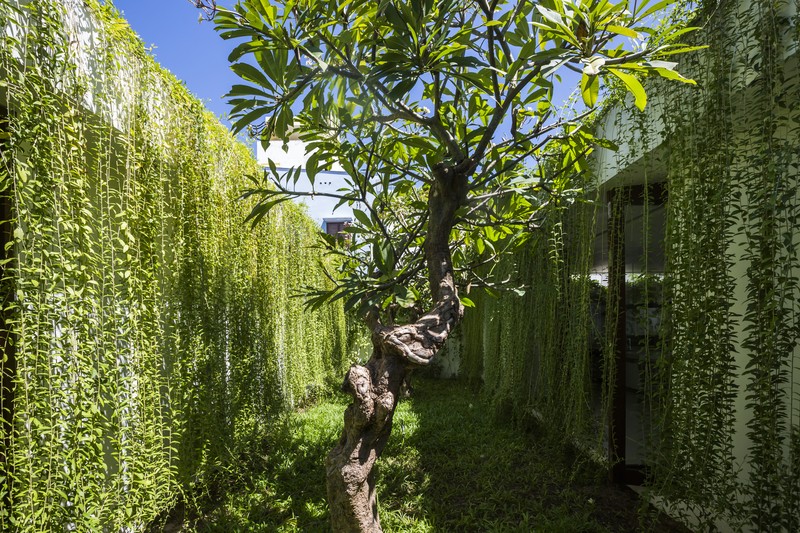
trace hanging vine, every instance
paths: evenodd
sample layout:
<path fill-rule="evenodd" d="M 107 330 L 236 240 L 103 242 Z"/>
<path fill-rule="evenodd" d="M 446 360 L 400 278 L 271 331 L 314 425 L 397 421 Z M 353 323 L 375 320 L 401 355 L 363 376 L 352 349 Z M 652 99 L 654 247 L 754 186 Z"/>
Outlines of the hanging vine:
<path fill-rule="evenodd" d="M 787 146 L 797 144 L 797 73 L 785 79 L 786 43 L 797 43 L 796 22 L 777 14 L 791 12 L 787 3 L 706 4 L 702 41 L 712 45 L 687 66 L 691 74 L 702 80 L 704 90 L 695 92 L 665 87 L 667 105 L 662 113 L 669 147 L 667 261 L 667 308 L 669 348 L 654 378 L 660 394 L 662 427 L 652 448 L 654 490 L 667 497 L 703 528 L 715 528 L 720 520 L 739 528 L 745 524 L 762 531 L 797 529 L 797 456 L 788 443 L 798 427 L 796 387 L 798 383 L 797 314 L 797 156 Z"/>
<path fill-rule="evenodd" d="M 97 2 L 43 0 L 35 2 L 0 0 L 2 99 L 0 106 L 8 110 L 0 170 L 2 200 L 11 207 L 3 225 L 14 229 L 3 268 L 3 336 L 12 339 L 17 368 L 4 355 L 3 409 L 14 410 L 10 428 L 5 426 L 0 471 L 0 529 L 20 531 L 99 531 L 140 530 L 181 499 L 190 500 L 218 476 L 237 468 L 240 453 L 253 444 L 277 411 L 306 400 L 310 391 L 342 373 L 352 341 L 340 305 L 309 314 L 293 294 L 302 287 L 327 283 L 317 266 L 322 257 L 314 248 L 317 229 L 299 206 L 285 205 L 253 231 L 242 223 L 252 206 L 238 200 L 247 175 L 260 171 L 248 149 L 239 143 L 168 73 L 159 67 L 111 5 Z"/>
<path fill-rule="evenodd" d="M 628 303 L 657 301 L 663 310 L 657 340 L 645 328 L 641 364 L 649 490 L 671 503 L 671 509 L 702 530 L 714 530 L 721 524 L 760 531 L 793 531 L 800 528 L 800 268 L 800 200 L 798 182 L 800 175 L 800 92 L 798 3 L 794 0 L 706 1 L 694 11 L 676 10 L 674 15 L 701 27 L 696 42 L 709 48 L 681 58 L 680 71 L 699 81 L 700 88 L 647 81 L 651 103 L 643 114 L 619 99 L 597 123 L 616 123 L 614 142 L 623 147 L 615 157 L 618 170 L 639 168 L 636 178 L 652 184 L 648 169 L 654 153 L 665 157 L 663 176 L 668 193 L 665 242 L 653 242 L 647 221 L 642 231 L 645 250 L 663 247 L 666 265 L 663 279 L 642 277 Z M 581 358 L 591 349 L 583 334 L 600 305 L 589 302 L 587 291 L 570 292 L 570 281 L 590 274 L 587 260 L 568 256 L 572 245 L 589 249 L 594 239 L 592 223 L 568 228 L 564 215 L 507 268 L 530 286 L 523 299 L 510 295 L 484 305 L 483 317 L 468 317 L 465 354 L 471 378 L 482 369 L 485 390 L 512 406 L 517 415 L 534 408 L 552 429 L 586 428 L 602 444 L 615 389 L 614 330 L 604 335 L 605 354 L 601 360 L 602 388 L 598 397 Z M 594 391 L 598 417 L 580 407 L 588 389 Z M 649 188 L 645 186 L 644 217 L 652 210 Z M 579 411 L 597 424 L 576 424 Z M 620 311 L 606 304 L 606 323 Z M 603 302 L 617 301 L 610 286 Z M 471 339 L 479 344 L 482 357 L 477 357 Z M 642 271 L 649 270 L 646 251 Z"/>
<path fill-rule="evenodd" d="M 498 267 L 503 275 L 524 286 L 524 291 L 502 293 L 496 296 L 480 295 L 480 313 L 468 313 L 465 319 L 461 369 L 474 381 L 482 379 L 484 392 L 492 396 L 501 413 L 523 422 L 533 417 L 564 434 L 575 437 L 581 441 L 597 443 L 596 426 L 592 413 L 591 360 L 589 353 L 589 341 L 592 318 L 589 302 L 590 280 L 588 274 L 592 254 L 595 202 L 587 202 L 554 211 L 543 228 L 524 250 Z"/>

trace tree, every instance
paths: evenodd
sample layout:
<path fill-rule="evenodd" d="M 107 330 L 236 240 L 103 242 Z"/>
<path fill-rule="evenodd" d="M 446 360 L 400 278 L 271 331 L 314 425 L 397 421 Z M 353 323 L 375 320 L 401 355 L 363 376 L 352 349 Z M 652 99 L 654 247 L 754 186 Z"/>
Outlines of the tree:
<path fill-rule="evenodd" d="M 389 437 L 402 382 L 410 368 L 428 366 L 462 318 L 470 290 L 495 291 L 511 283 L 494 275 L 497 260 L 527 240 L 550 210 L 568 205 L 576 196 L 575 178 L 585 170 L 587 156 L 601 143 L 581 122 L 597 107 L 602 84 L 610 82 L 630 92 L 641 109 L 647 100 L 640 77 L 657 76 L 687 82 L 664 57 L 691 49 L 674 41 L 683 32 L 674 27 L 650 28 L 646 24 L 671 2 L 628 6 L 604 0 L 553 0 L 508 2 L 503 0 L 279 0 L 241 0 L 229 10 L 210 0 L 191 0 L 215 21 L 222 38 L 242 40 L 231 54 L 232 69 L 245 81 L 229 92 L 235 131 L 248 128 L 266 143 L 273 136 L 286 141 L 291 132 L 299 133 L 312 152 L 305 170 L 313 185 L 316 174 L 338 162 L 347 172 L 347 190 L 331 195 L 357 208 L 349 242 L 326 238 L 325 247 L 340 258 L 337 271 L 329 274 L 334 287 L 309 293 L 311 308 L 340 298 L 367 317 L 374 353 L 364 366 L 352 365 L 342 387 L 354 400 L 346 410 L 343 435 L 326 460 L 329 508 L 335 531 L 380 531 L 373 468 Z M 246 195 L 258 198 L 249 220 L 256 224 L 276 204 L 304 194 L 292 191 L 301 169 L 281 174 L 272 166 Z M 562 70 L 580 73 L 579 89 L 586 111 L 564 118 L 553 106 L 554 89 Z"/>

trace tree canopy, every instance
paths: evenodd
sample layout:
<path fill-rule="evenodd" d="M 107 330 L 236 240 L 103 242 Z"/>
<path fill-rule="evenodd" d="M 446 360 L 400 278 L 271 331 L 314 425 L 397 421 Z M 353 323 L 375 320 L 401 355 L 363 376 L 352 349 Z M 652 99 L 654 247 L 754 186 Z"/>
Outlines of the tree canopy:
<path fill-rule="evenodd" d="M 265 143 L 297 133 L 311 152 L 305 171 L 312 185 L 318 173 L 338 164 L 346 171 L 346 189 L 334 194 L 340 202 L 354 205 L 355 223 L 346 230 L 354 237 L 345 245 L 330 237 L 325 245 L 343 258 L 339 272 L 332 276 L 335 288 L 314 292 L 311 305 L 343 297 L 349 307 L 395 310 L 417 306 L 427 295 L 425 245 L 431 230 L 429 197 L 436 183 L 459 199 L 447 239 L 451 251 L 456 283 L 462 288 L 483 287 L 490 291 L 505 282 L 493 274 L 498 258 L 527 240 L 549 208 L 568 205 L 581 185 L 574 178 L 586 169 L 586 157 L 601 143 L 581 122 L 597 107 L 603 85 L 616 84 L 630 92 L 641 109 L 647 98 L 640 78 L 651 75 L 687 82 L 665 58 L 692 49 L 675 41 L 685 30 L 651 27 L 656 16 L 672 2 L 629 4 L 598 0 L 554 0 L 532 1 L 474 0 L 351 1 L 312 0 L 242 0 L 230 9 L 207 2 L 197 2 L 214 18 L 222 38 L 242 40 L 231 54 L 232 68 L 244 81 L 229 92 L 235 130 L 251 129 Z M 273 165 L 248 193 L 259 198 L 250 218 L 255 224 L 276 203 L 308 193 L 292 192 L 302 170 L 280 173 Z M 555 89 L 569 70 L 579 74 L 583 111 L 560 114 Z M 462 290 L 461 303 L 472 305 Z"/>

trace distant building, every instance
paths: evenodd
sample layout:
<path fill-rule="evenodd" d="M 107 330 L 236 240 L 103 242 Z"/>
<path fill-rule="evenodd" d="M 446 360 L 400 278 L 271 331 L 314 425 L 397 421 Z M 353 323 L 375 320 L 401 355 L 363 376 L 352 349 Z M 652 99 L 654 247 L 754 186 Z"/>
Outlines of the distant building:
<path fill-rule="evenodd" d="M 307 205 L 309 216 L 322 226 L 323 230 L 329 233 L 326 222 L 333 224 L 342 224 L 353 220 L 352 208 L 359 205 L 350 206 L 346 204 L 337 207 L 339 200 L 324 194 L 335 194 L 341 189 L 347 186 L 345 180 L 346 174 L 339 165 L 335 165 L 331 170 L 320 172 L 316 175 L 313 188 L 304 170 L 295 188 L 296 191 L 317 193 L 313 196 L 298 197 L 297 202 Z M 300 167 L 304 169 L 308 158 L 304 142 L 293 134 L 285 145 L 278 140 L 273 141 L 265 150 L 259 143 L 257 147 L 257 159 L 260 165 L 266 167 L 270 159 L 281 172 L 294 168 Z"/>
<path fill-rule="evenodd" d="M 322 224 L 322 230 L 329 235 L 344 237 L 344 231 L 352 222 L 352 218 L 346 217 L 334 217 L 330 218 L 324 218 Z"/>

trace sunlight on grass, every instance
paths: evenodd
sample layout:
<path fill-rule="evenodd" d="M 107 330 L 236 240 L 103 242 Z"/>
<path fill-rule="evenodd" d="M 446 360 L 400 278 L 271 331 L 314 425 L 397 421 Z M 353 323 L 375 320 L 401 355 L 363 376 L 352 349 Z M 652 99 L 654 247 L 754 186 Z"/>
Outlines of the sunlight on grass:
<path fill-rule="evenodd" d="M 385 532 L 419 533 L 459 531 L 536 532 L 620 531 L 638 526 L 637 503 L 626 495 L 612 494 L 611 505 L 595 503 L 611 490 L 598 482 L 597 475 L 586 477 L 561 450 L 493 420 L 493 409 L 457 382 L 420 381 L 413 399 L 401 401 L 396 414 L 392 436 L 378 467 L 379 507 Z M 221 499 L 196 525 L 197 530 L 221 532 L 302 531 L 329 531 L 325 492 L 324 458 L 339 436 L 345 399 L 340 397 L 285 417 L 268 436 L 259 469 L 254 470 L 244 486 L 229 486 Z"/>

